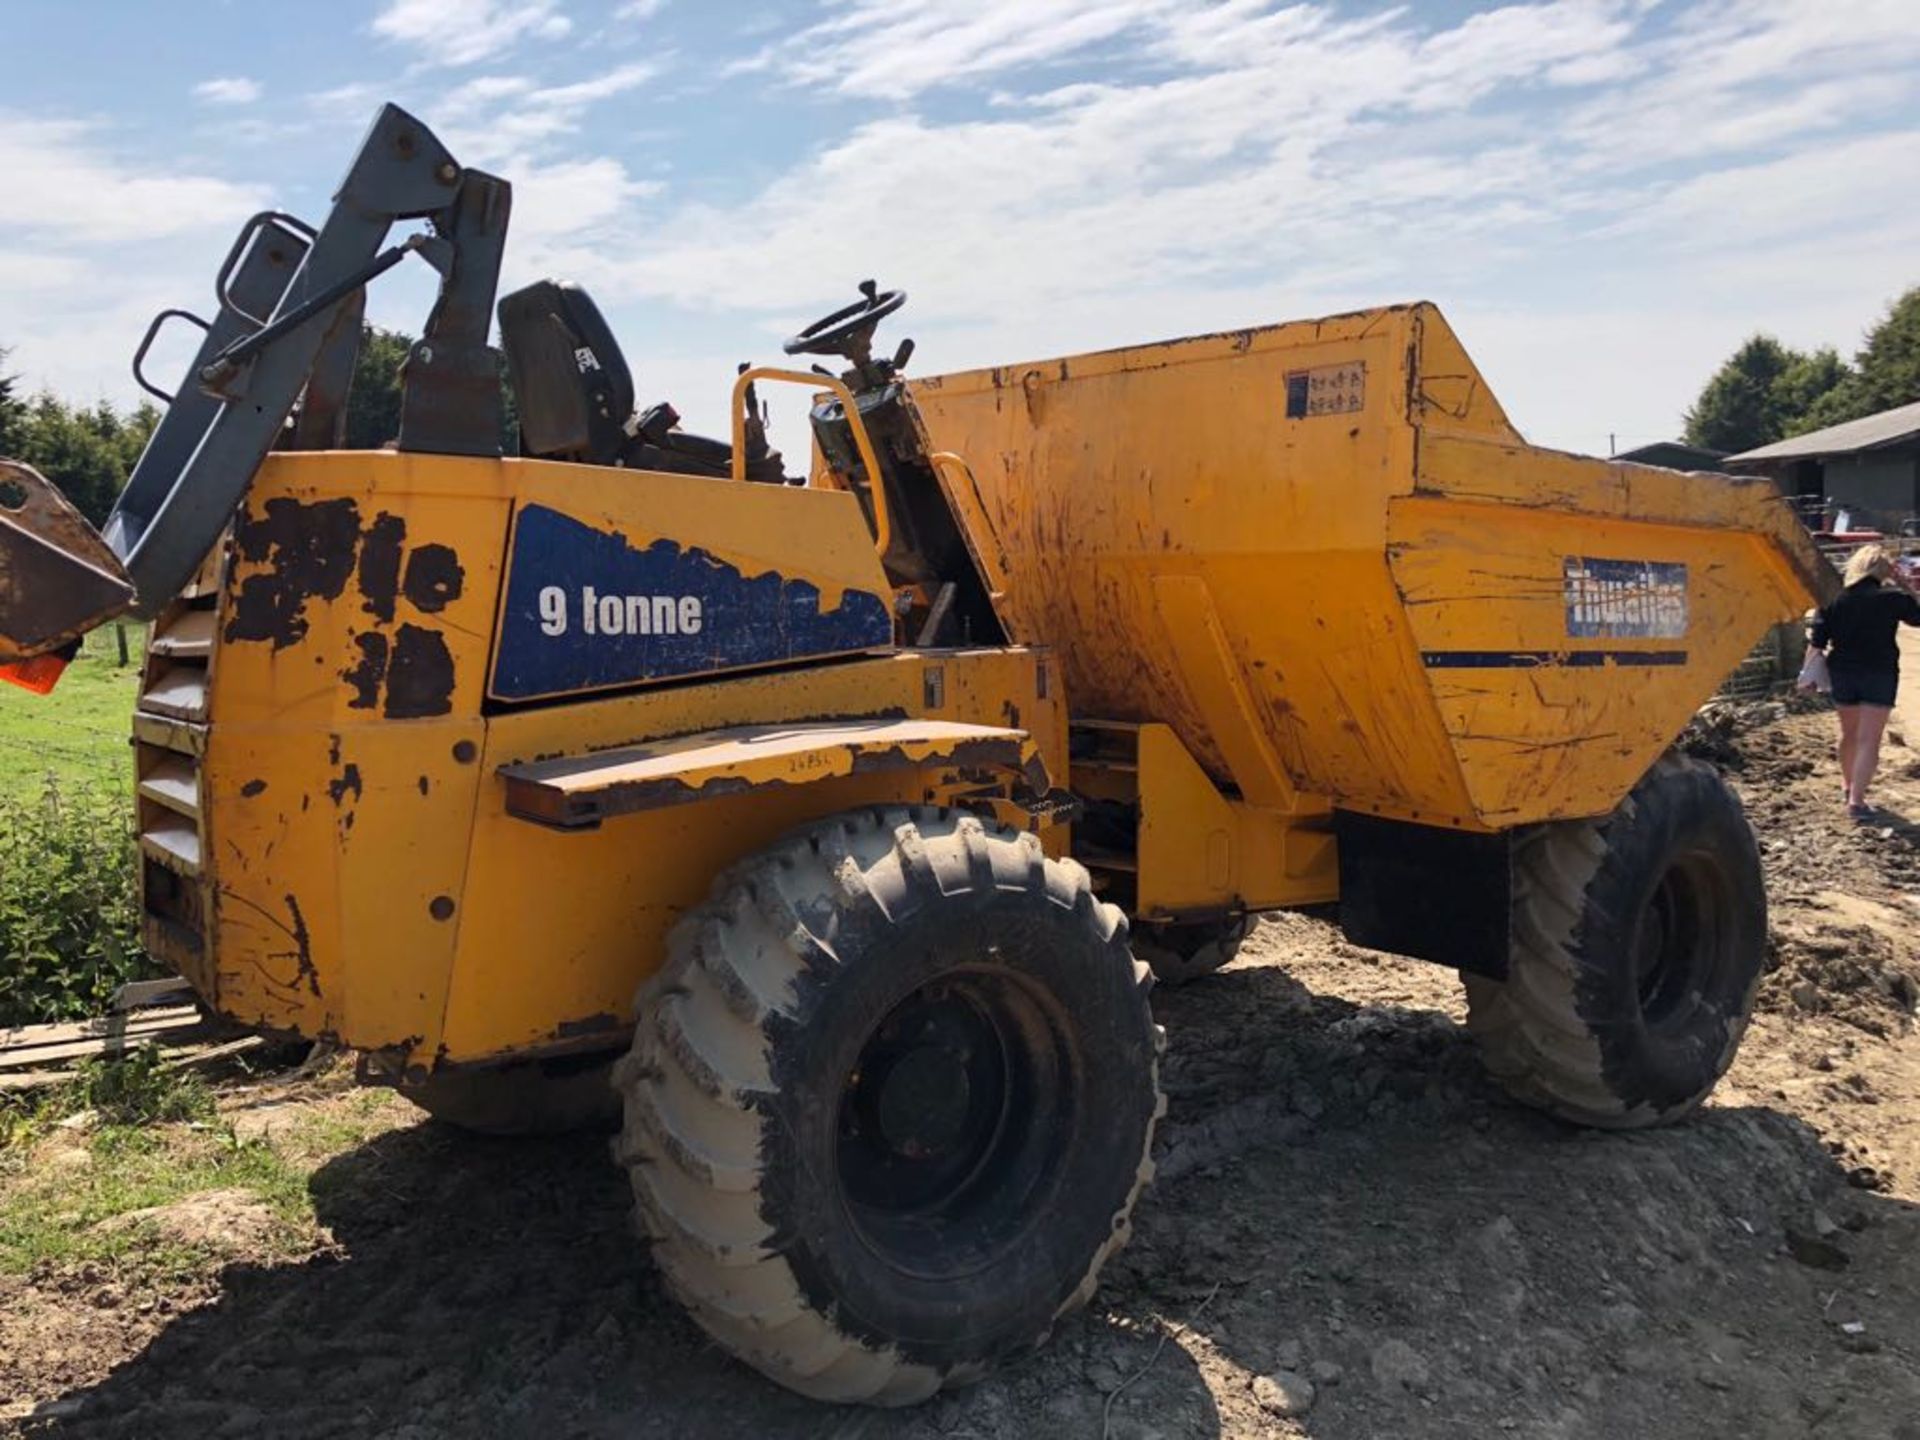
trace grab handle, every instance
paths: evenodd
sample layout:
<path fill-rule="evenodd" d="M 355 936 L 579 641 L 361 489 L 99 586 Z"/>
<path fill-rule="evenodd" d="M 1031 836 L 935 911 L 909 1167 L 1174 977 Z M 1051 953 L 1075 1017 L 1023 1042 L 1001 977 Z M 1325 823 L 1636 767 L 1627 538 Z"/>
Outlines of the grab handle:
<path fill-rule="evenodd" d="M 235 300 L 231 291 L 231 281 L 241 258 L 255 236 L 270 223 L 278 223 L 300 234 L 311 244 L 317 237 L 315 229 L 298 218 L 284 212 L 270 210 L 257 213 L 245 223 L 217 273 L 215 284 L 216 296 L 222 306 L 258 327 L 265 327 L 267 318 L 252 314 Z"/>
<path fill-rule="evenodd" d="M 842 381 L 816 373 L 769 367 L 755 367 L 742 371 L 735 381 L 732 403 L 732 479 L 745 481 L 745 391 L 759 378 L 829 390 L 841 403 L 860 458 L 867 471 L 876 549 L 884 557 L 892 540 L 883 477 L 870 439 L 851 392 Z"/>
<path fill-rule="evenodd" d="M 166 321 L 172 318 L 184 319 L 196 325 L 205 333 L 212 330 L 210 322 L 182 309 L 167 309 L 158 313 L 150 324 L 133 357 L 132 371 L 137 383 L 147 392 L 169 406 L 173 405 L 174 395 L 163 391 L 144 376 L 143 365 L 150 348 Z"/>

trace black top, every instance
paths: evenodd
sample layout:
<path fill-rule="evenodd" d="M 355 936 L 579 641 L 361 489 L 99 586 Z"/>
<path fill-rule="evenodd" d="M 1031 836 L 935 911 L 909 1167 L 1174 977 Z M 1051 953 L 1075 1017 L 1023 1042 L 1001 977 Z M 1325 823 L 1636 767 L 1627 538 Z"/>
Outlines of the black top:
<path fill-rule="evenodd" d="M 1812 627 L 1811 642 L 1817 647 L 1828 646 L 1829 666 L 1843 670 L 1897 673 L 1900 665 L 1896 633 L 1900 623 L 1920 626 L 1920 599 L 1903 589 L 1884 586 L 1878 578 L 1868 577 L 1846 588 L 1833 602 L 1822 610 Z"/>

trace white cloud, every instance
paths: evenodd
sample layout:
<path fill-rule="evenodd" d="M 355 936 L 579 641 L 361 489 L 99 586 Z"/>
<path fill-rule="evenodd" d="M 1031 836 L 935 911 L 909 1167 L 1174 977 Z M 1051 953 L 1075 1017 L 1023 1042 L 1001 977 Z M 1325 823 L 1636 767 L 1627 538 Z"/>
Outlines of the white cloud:
<path fill-rule="evenodd" d="M 1339 5 L 1329 0 L 828 0 L 797 30 L 762 32 L 721 103 L 763 101 L 790 109 L 807 146 L 770 180 L 728 155 L 704 187 L 674 196 L 644 166 L 693 154 L 695 118 L 663 145 L 615 103 L 672 74 L 723 70 L 725 54 L 581 67 L 593 46 L 538 47 L 570 31 L 562 0 L 382 0 L 374 30 L 413 63 L 401 95 L 467 161 L 500 172 L 517 187 L 506 284 L 551 272 L 587 282 L 626 336 L 649 394 L 670 393 L 696 426 L 723 427 L 728 361 L 760 353 L 867 274 L 914 291 L 905 329 L 922 341 L 916 370 L 950 369 L 1428 296 L 1441 301 L 1520 425 L 1543 440 L 1592 449 L 1669 433 L 1693 390 L 1741 334 L 1764 325 L 1796 343 L 1847 342 L 1914 273 L 1920 217 L 1899 182 L 1920 170 L 1920 33 L 1909 0 L 1857 0 L 1816 7 L 1794 0 L 1521 0 L 1463 17 L 1452 7 Z M 27 176 L 27 220 L 0 211 L 0 282 L 81 250 L 73 237 L 129 210 L 121 184 L 152 180 L 159 215 L 245 212 L 231 183 L 191 174 L 147 176 L 80 126 L 51 137 L 82 165 L 68 188 L 60 155 L 33 167 L 45 137 L 0 129 L 0 174 Z M 316 115 L 360 120 L 380 93 L 362 82 L 306 97 Z M 84 323 L 39 321 L 15 360 L 25 368 L 68 333 L 99 338 L 97 302 Z M 656 4 L 597 5 L 621 23 L 650 19 Z M 49 220 L 70 190 L 84 222 Z M 752 175 L 748 194 L 710 199 Z"/>
<path fill-rule="evenodd" d="M 668 0 L 629 0 L 616 9 L 613 16 L 614 20 L 633 21 L 642 21 L 652 18 L 665 9 Z"/>
<path fill-rule="evenodd" d="M 424 63 L 442 66 L 465 66 L 495 57 L 528 40 L 555 40 L 570 34 L 573 22 L 560 12 L 557 0 L 389 0 L 370 26 L 376 36 L 415 48 Z"/>
<path fill-rule="evenodd" d="M 1064 11 L 1033 51 L 1069 46 L 1069 36 L 1152 22 L 1147 48 L 1180 63 L 1175 73 L 1056 89 L 991 119 L 933 123 L 911 113 L 869 122 L 734 210 L 686 207 L 617 272 L 641 294 L 716 293 L 742 306 L 771 306 L 844 279 L 849 237 L 858 237 L 860 269 L 927 278 L 936 315 L 977 313 L 983 303 L 1046 306 L 1065 296 L 1116 295 L 1280 271 L 1302 292 L 1318 277 L 1399 274 L 1402 236 L 1420 234 L 1427 252 L 1554 215 L 1547 150 L 1526 128 L 1508 127 L 1471 148 L 1435 148 L 1413 126 L 1381 127 L 1406 110 L 1461 113 L 1499 84 L 1537 80 L 1553 67 L 1618 45 L 1626 31 L 1597 6 L 1554 6 L 1493 14 L 1427 38 L 1401 20 L 1337 21 L 1327 9 L 1226 6 L 1200 11 L 1141 2 Z M 938 45 L 927 14 L 902 10 L 891 25 L 877 7 L 861 15 L 879 30 L 866 52 L 828 57 L 849 84 L 868 84 L 881 43 L 926 45 L 935 57 L 906 71 L 921 81 L 998 61 L 971 41 L 1021 7 L 994 3 L 952 22 L 968 44 Z"/>
<path fill-rule="evenodd" d="M 636 62 L 623 65 L 605 73 L 579 82 L 536 90 L 532 93 L 529 103 L 537 107 L 571 109 L 597 102 L 634 89 L 646 83 L 658 73 L 658 66 L 645 62 Z"/>
<path fill-rule="evenodd" d="M 542 155 L 552 143 L 579 130 L 585 112 L 598 103 L 643 86 L 659 72 L 654 62 L 633 62 L 571 83 L 543 86 L 523 75 L 481 75 L 446 92 L 431 108 L 436 130 L 463 159 L 496 167 Z"/>
<path fill-rule="evenodd" d="M 262 88 L 258 82 L 245 77 L 221 77 L 202 82 L 193 88 L 193 96 L 205 103 L 219 105 L 244 105 L 253 103 L 261 96 Z"/>
<path fill-rule="evenodd" d="M 678 301 L 772 338 L 867 274 L 911 288 L 923 367 L 949 368 L 1428 296 L 1445 302 L 1524 428 L 1596 449 L 1607 430 L 1664 432 L 1721 352 L 1754 326 L 1830 316 L 1835 339 L 1907 281 L 1920 223 L 1890 177 L 1920 173 L 1906 131 L 1834 144 L 1826 136 L 1913 113 L 1920 39 L 1908 6 L 1873 0 L 1818 11 L 1782 0 L 1713 0 L 1679 11 L 1626 0 L 1516 4 L 1443 23 L 1419 6 L 1356 17 L 1329 4 L 1274 5 L 1266 0 L 1061 0 L 1042 9 L 1020 0 L 844 0 L 817 24 L 765 47 L 747 64 L 789 95 L 806 87 L 888 104 L 737 204 L 684 202 L 639 227 L 604 218 L 590 244 L 550 233 L 551 265 L 593 283 L 604 303 Z M 1850 254 L 1852 272 L 1808 284 L 1824 250 Z M 986 118 L 954 107 L 942 89 L 995 94 Z M 1582 384 L 1561 387 L 1547 358 L 1558 351 Z M 1595 295 L 1615 303 L 1609 323 L 1592 320 Z M 1485 317 L 1492 348 L 1477 344 L 1470 318 Z"/>
<path fill-rule="evenodd" d="M 198 230 L 232 228 L 265 203 L 261 190 L 209 176 L 179 173 L 113 156 L 103 147 L 97 127 L 69 120 L 38 120 L 0 115 L 0 174 L 7 176 L 5 204 L 0 209 L 0 235 L 16 230 L 90 242 L 108 235 L 115 245 Z"/>
<path fill-rule="evenodd" d="M 845 94 L 903 99 L 936 86 L 1052 60 L 1132 31 L 1152 20 L 1177 14 L 1184 0 L 1054 0 L 1042 7 L 1025 0 L 925 0 L 906 6 L 891 0 L 851 0 L 826 19 L 764 50 L 737 69 L 771 70 L 794 84 L 830 83 Z M 1245 9 L 1238 3 L 1223 8 Z"/>
<path fill-rule="evenodd" d="M 1920 128 L 1874 134 L 1808 147 L 1777 159 L 1702 173 L 1661 188 L 1654 203 L 1609 228 L 1613 234 L 1654 234 L 1665 251 L 1753 249 L 1799 240 L 1840 241 L 1839 230 L 1858 232 L 1878 219 L 1915 214 L 1914 229 L 1920 233 L 1920 217 L 1908 196 L 1894 191 L 1878 202 L 1868 197 L 1891 176 L 1920 176 Z"/>
<path fill-rule="evenodd" d="M 584 251 L 613 247 L 635 201 L 658 194 L 659 183 L 633 180 L 619 162 L 602 157 L 547 164 L 531 161 L 513 168 L 514 208 L 506 273 L 509 281 L 516 284 L 561 267 Z"/>
<path fill-rule="evenodd" d="M 74 255 L 0 249 L 0 291 L 22 294 L 85 283 L 88 266 Z M 5 343 L 5 337 L 0 337 L 0 343 Z"/>
<path fill-rule="evenodd" d="M 325 90 L 311 93 L 305 97 L 306 103 L 315 111 L 324 116 L 352 118 L 371 111 L 380 96 L 379 88 L 367 82 L 352 82 Z"/>
<path fill-rule="evenodd" d="M 5 297 L 0 339 L 30 387 L 48 386 L 76 402 L 107 396 L 122 402 L 137 398 L 127 369 L 131 352 L 152 315 L 169 305 L 205 309 L 214 265 L 240 223 L 270 200 L 265 189 L 183 169 L 178 171 L 120 151 L 103 125 L 0 114 L 0 173 L 7 177 L 7 200 L 0 207 L 0 295 Z M 174 337 L 167 337 L 156 373 L 176 381 Z"/>

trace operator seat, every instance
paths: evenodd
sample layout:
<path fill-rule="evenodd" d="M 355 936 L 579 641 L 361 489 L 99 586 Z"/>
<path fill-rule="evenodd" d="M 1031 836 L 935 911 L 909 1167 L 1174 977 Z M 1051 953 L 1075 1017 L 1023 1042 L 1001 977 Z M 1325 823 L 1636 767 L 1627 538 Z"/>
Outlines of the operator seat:
<path fill-rule="evenodd" d="M 522 454 L 587 464 L 722 477 L 731 475 L 732 449 L 729 443 L 680 431 L 679 414 L 663 401 L 636 415 L 631 371 L 606 321 L 586 290 L 566 282 L 542 280 L 501 298 L 498 307 L 500 340 L 517 404 Z M 790 484 L 779 453 L 769 448 L 756 405 L 749 400 L 745 471 L 749 480 Z"/>
<path fill-rule="evenodd" d="M 629 438 L 625 427 L 635 405 L 631 372 L 599 309 L 584 289 L 565 283 L 545 279 L 501 298 L 498 307 L 501 340 L 517 405 L 523 454 L 590 464 L 612 465 Z"/>

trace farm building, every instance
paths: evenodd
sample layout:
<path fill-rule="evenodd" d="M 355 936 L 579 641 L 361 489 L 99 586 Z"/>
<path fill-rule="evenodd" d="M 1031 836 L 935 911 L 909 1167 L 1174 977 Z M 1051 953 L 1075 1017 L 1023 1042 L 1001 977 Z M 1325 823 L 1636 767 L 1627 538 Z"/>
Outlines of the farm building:
<path fill-rule="evenodd" d="M 1725 470 L 1726 452 L 1676 441 L 1658 441 L 1617 453 L 1613 459 L 1691 472 L 1712 472 Z"/>
<path fill-rule="evenodd" d="M 1920 512 L 1920 402 L 1808 433 L 1728 457 L 1725 463 L 1730 472 L 1769 475 L 1786 495 L 1821 502 L 1830 516 L 1846 510 L 1853 528 L 1873 528 L 1896 534 L 1910 527 Z"/>

